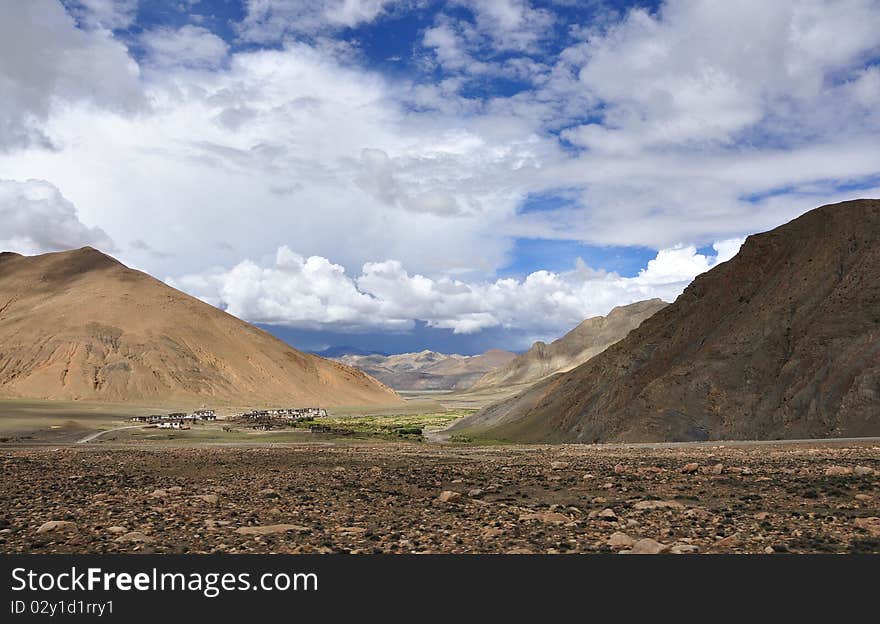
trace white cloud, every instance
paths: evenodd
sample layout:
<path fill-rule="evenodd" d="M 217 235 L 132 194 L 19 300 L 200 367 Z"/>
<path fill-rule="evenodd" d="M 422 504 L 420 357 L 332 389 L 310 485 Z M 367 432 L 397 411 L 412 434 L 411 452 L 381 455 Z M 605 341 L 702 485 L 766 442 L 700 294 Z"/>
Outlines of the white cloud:
<path fill-rule="evenodd" d="M 221 297 L 214 277 L 250 258 L 257 285 L 278 274 L 280 288 L 290 277 L 275 266 L 275 250 L 285 246 L 315 260 L 298 284 L 321 279 L 340 288 L 324 298 L 338 303 L 330 312 L 320 297 L 302 310 L 300 322 L 314 322 L 316 309 L 339 325 L 404 327 L 416 317 L 461 331 L 526 323 L 543 314 L 553 326 L 567 326 L 589 312 L 586 301 L 600 312 L 617 302 L 664 292 L 659 280 L 687 276 L 707 265 L 691 248 L 773 227 L 821 203 L 880 193 L 880 72 L 865 60 L 878 53 L 880 7 L 868 1 L 827 2 L 717 3 L 671 0 L 655 13 L 636 12 L 591 28 L 572 28 L 570 46 L 557 55 L 542 53 L 547 33 L 561 28 L 535 17 L 525 2 L 473 3 L 474 20 L 437 19 L 423 36 L 439 75 L 384 74 L 361 63 L 356 43 L 328 38 L 342 27 L 378 20 L 410 3 L 252 3 L 241 36 L 272 41 L 272 50 L 247 45 L 231 51 L 198 26 L 148 32 L 143 73 L 120 39 L 96 21 L 80 30 L 56 2 L 0 3 L 0 169 L 6 179 L 47 179 L 78 207 L 81 222 L 101 227 L 114 241 L 128 241 L 120 259 L 156 274 L 202 276 L 202 291 Z M 497 271 L 510 263 L 517 236 L 663 249 L 663 259 L 641 282 L 586 272 L 536 274 L 524 283 L 497 282 Z M 285 306 L 262 309 L 240 278 L 223 297 L 256 318 L 285 318 Z M 502 76 L 528 87 L 512 96 L 475 96 L 472 82 Z M 520 211 L 528 195 L 561 191 L 570 201 L 561 209 Z M 390 284 L 403 288 L 405 297 L 362 290 Z M 393 303 L 404 300 L 421 310 L 417 315 Z M 495 37 L 515 33 L 508 50 Z M 379 258 L 398 258 L 399 266 L 372 262 Z M 496 29 L 484 16 L 496 12 Z"/>
<path fill-rule="evenodd" d="M 244 257 L 260 258 L 285 244 L 307 255 L 324 255 L 352 269 L 375 257 L 396 256 L 413 269 L 430 275 L 464 269 L 489 274 L 506 261 L 511 242 L 499 230 L 498 224 L 513 215 L 523 192 L 520 186 L 556 148 L 520 123 L 495 124 L 481 118 L 472 123 L 455 115 L 411 113 L 400 104 L 401 88 L 370 72 L 352 68 L 312 46 L 291 43 L 284 48 L 233 54 L 223 70 L 150 72 L 145 88 L 152 104 L 148 113 L 135 116 L 109 116 L 89 107 L 71 106 L 53 115 L 43 127 L 67 147 L 62 151 L 26 150 L 0 160 L 5 174 L 19 180 L 39 174 L 59 186 L 91 222 L 98 223 L 117 241 L 141 240 L 171 255 L 163 258 L 132 247 L 122 259 L 163 274 L 195 272 L 217 263 L 228 264 Z"/>
<path fill-rule="evenodd" d="M 503 51 L 512 50 L 537 52 L 536 44 L 550 34 L 550 28 L 554 21 L 553 14 L 547 10 L 534 8 L 528 0 L 460 0 L 460 3 L 468 7 L 474 13 L 476 28 L 482 35 L 491 39 L 493 48 Z"/>
<path fill-rule="evenodd" d="M 873 0 L 775 2 L 768 3 L 757 0 L 721 4 L 707 0 L 688 1 L 670 0 L 655 16 L 643 10 L 631 11 L 623 21 L 603 35 L 595 36 L 580 45 L 586 59 L 579 72 L 580 83 L 606 104 L 601 128 L 591 125 L 569 133 L 570 139 L 598 151 L 612 146 L 647 147 L 731 142 L 751 128 L 761 127 L 763 132 L 776 134 L 795 124 L 837 133 L 822 104 L 835 100 L 837 106 L 850 104 L 838 82 L 846 84 L 870 53 L 880 52 L 880 10 Z M 799 128 L 798 137 L 805 135 L 806 128 Z"/>
<path fill-rule="evenodd" d="M 79 103 L 98 106 L 114 112 L 133 112 L 142 106 L 138 66 L 129 56 L 126 47 L 117 41 L 105 30 L 84 31 L 77 28 L 72 17 L 57 2 L 50 0 L 31 0 L 27 2 L 5 2 L 0 9 L 0 140 L 0 152 L 36 144 L 45 147 L 59 147 L 56 138 L 46 131 L 45 125 L 51 114 L 72 103 Z"/>
<path fill-rule="evenodd" d="M 99 228 L 86 226 L 79 219 L 74 205 L 62 196 L 57 188 L 44 180 L 31 180 L 19 182 L 0 179 L 0 222 L 2 226 L 0 233 L 0 251 L 13 251 L 27 255 L 76 248 L 89 245 L 108 251 L 114 251 L 113 241 Z"/>
<path fill-rule="evenodd" d="M 225 60 L 229 47 L 225 41 L 205 28 L 198 26 L 186 25 L 178 29 L 160 28 L 144 32 L 139 38 L 144 48 L 149 62 L 154 65 L 165 68 L 176 65 L 204 69 L 216 68 Z"/>
<path fill-rule="evenodd" d="M 607 313 L 612 307 L 654 297 L 672 301 L 695 276 L 732 257 L 737 252 L 742 240 L 716 242 L 714 256 L 700 255 L 692 245 L 661 250 L 638 275 L 630 278 L 591 269 L 580 261 L 570 272 L 537 271 L 520 280 L 509 278 L 488 282 L 469 282 L 448 278 L 432 279 L 421 274 L 409 274 L 399 261 L 365 262 L 358 277 L 349 277 L 343 267 L 319 256 L 305 258 L 286 247 L 279 248 L 272 266 L 262 267 L 248 259 L 229 270 L 168 280 L 172 285 L 188 291 L 248 321 L 304 328 L 343 331 L 408 330 L 419 320 L 433 327 L 450 329 L 461 335 L 496 327 L 514 328 L 538 335 L 558 335 L 590 316 Z"/>
<path fill-rule="evenodd" d="M 111 30 L 130 27 L 135 20 L 139 4 L 138 0 L 63 0 L 65 4 L 74 15 L 89 27 Z"/>
<path fill-rule="evenodd" d="M 248 40 L 259 42 L 270 42 L 279 41 L 289 35 L 316 35 L 324 31 L 345 27 L 354 27 L 362 23 L 373 21 L 392 5 L 401 3 L 394 0 L 246 0 L 246 16 L 239 26 L 241 36 Z"/>
<path fill-rule="evenodd" d="M 461 73 L 479 77 L 494 76 L 529 80 L 544 72 L 549 71 L 548 67 L 534 60 L 531 56 L 541 56 L 540 43 L 553 35 L 552 26 L 554 22 L 553 13 L 544 9 L 535 9 L 525 0 L 461 0 L 450 4 L 467 8 L 472 19 L 464 19 L 441 13 L 436 19 L 434 25 L 423 32 L 421 44 L 433 55 L 434 61 L 446 72 Z M 495 55 L 505 55 L 504 61 L 494 61 Z"/>

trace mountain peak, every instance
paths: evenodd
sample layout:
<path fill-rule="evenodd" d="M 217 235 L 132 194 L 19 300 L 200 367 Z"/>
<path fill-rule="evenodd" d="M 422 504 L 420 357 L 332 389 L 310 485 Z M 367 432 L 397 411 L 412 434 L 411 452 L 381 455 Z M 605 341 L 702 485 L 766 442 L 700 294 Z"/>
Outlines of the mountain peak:
<path fill-rule="evenodd" d="M 522 441 L 606 442 L 669 441 L 877 436 L 880 432 L 880 370 L 877 359 L 880 335 L 880 200 L 857 200 L 822 206 L 768 232 L 751 235 L 733 258 L 698 276 L 674 302 L 642 323 L 625 338 L 573 370 L 541 381 L 516 397 L 485 409 L 460 427 L 484 427 L 489 437 Z"/>
<path fill-rule="evenodd" d="M 265 332 L 141 272 L 132 270 L 108 255 L 89 246 L 78 249 L 27 257 L 4 256 L 0 279 L 0 301 L 6 302 L 0 324 L 0 393 L 1 397 L 58 400 L 120 401 L 150 405 L 197 406 L 207 402 L 216 405 L 352 405 L 401 404 L 401 398 L 375 380 L 352 368 L 299 352 Z"/>
<path fill-rule="evenodd" d="M 586 361 L 610 345 L 626 336 L 628 332 L 667 304 L 658 298 L 616 307 L 606 317 L 598 316 L 584 320 L 562 337 L 555 340 L 549 345 L 541 341 L 535 342 L 530 349 L 499 368 L 489 372 L 475 384 L 474 389 L 512 387 L 534 382 L 557 372 L 568 370 Z"/>

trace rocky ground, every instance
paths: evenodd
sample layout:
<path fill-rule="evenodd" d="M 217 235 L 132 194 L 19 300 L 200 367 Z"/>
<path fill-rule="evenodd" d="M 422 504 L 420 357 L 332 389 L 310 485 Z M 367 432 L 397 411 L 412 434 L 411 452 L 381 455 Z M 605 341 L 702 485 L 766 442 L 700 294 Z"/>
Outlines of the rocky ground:
<path fill-rule="evenodd" d="M 634 447 L 442 447 L 416 444 L 250 448 L 111 449 L 92 446 L 0 450 L 0 552 L 389 553 L 880 553 L 880 446 L 875 443 L 854 443 L 740 446 Z"/>

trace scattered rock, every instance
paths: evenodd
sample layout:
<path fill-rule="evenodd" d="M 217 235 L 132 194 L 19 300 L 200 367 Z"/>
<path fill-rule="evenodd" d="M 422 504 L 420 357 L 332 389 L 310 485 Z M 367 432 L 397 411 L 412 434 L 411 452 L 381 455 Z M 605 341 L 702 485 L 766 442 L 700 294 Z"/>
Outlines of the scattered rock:
<path fill-rule="evenodd" d="M 699 546 L 692 544 L 675 544 L 670 548 L 669 552 L 673 554 L 694 554 L 699 552 Z"/>
<path fill-rule="evenodd" d="M 669 546 L 656 541 L 650 538 L 642 538 L 634 543 L 631 549 L 629 550 L 622 551 L 622 554 L 659 554 L 667 550 Z"/>
<path fill-rule="evenodd" d="M 842 476 L 851 475 L 853 472 L 852 468 L 841 466 L 834 465 L 827 468 L 824 472 L 825 476 Z"/>
<path fill-rule="evenodd" d="M 280 498 L 280 494 L 275 490 L 271 488 L 267 488 L 259 491 L 259 494 L 265 498 L 275 499 Z"/>
<path fill-rule="evenodd" d="M 38 534 L 52 533 L 67 534 L 77 533 L 79 529 L 77 523 L 70 521 L 48 521 L 41 525 L 36 532 Z"/>
<path fill-rule="evenodd" d="M 736 533 L 716 541 L 715 544 L 716 547 L 725 548 L 732 548 L 738 546 L 740 543 L 740 533 L 736 532 Z"/>
<path fill-rule="evenodd" d="M 853 521 L 855 526 L 866 531 L 873 537 L 880 537 L 880 518 L 876 517 L 865 517 L 863 518 L 857 518 Z"/>
<path fill-rule="evenodd" d="M 437 500 L 444 503 L 448 503 L 455 502 L 459 501 L 462 497 L 461 493 L 454 491 L 450 490 L 446 490 L 441 492 Z"/>
<path fill-rule="evenodd" d="M 871 476 L 875 474 L 875 470 L 869 467 L 863 466 L 857 466 L 853 468 L 853 473 L 857 476 Z"/>
<path fill-rule="evenodd" d="M 718 463 L 709 468 L 709 473 L 713 475 L 721 475 L 724 470 L 724 464 Z"/>
<path fill-rule="evenodd" d="M 634 509 L 639 510 L 666 509 L 681 509 L 685 506 L 676 501 L 668 500 L 670 501 L 654 500 L 637 501 L 634 506 Z"/>
<path fill-rule="evenodd" d="M 685 464 L 682 468 L 682 473 L 687 474 L 691 474 L 696 473 L 699 469 L 699 463 L 691 463 Z"/>
<path fill-rule="evenodd" d="M 533 550 L 523 547 L 518 547 L 507 550 L 505 554 L 512 555 L 527 555 L 534 554 Z"/>
<path fill-rule="evenodd" d="M 470 490 L 469 490 L 467 494 L 469 498 L 477 498 L 481 496 L 484 492 L 485 491 L 479 488 L 475 488 Z"/>
<path fill-rule="evenodd" d="M 132 543 L 147 544 L 155 542 L 153 538 L 139 531 L 132 531 L 119 536 L 113 541 L 119 543 Z"/>
<path fill-rule="evenodd" d="M 630 548 L 634 545 L 636 540 L 625 533 L 621 532 L 615 532 L 608 538 L 607 543 L 611 548 Z"/>
<path fill-rule="evenodd" d="M 626 468 L 623 464 L 619 463 L 614 466 L 614 472 L 617 474 L 622 474 L 626 472 Z"/>
<path fill-rule="evenodd" d="M 310 532 L 310 528 L 299 525 L 291 524 L 277 524 L 275 525 L 253 526 L 241 527 L 235 530 L 236 533 L 243 535 L 252 535 L 261 536 L 282 533 L 291 532 L 305 533 Z"/>
<path fill-rule="evenodd" d="M 523 514 L 519 516 L 519 521 L 526 521 L 535 520 L 550 524 L 564 524 L 570 522 L 571 518 L 563 514 L 556 512 L 538 512 L 534 513 Z"/>
<path fill-rule="evenodd" d="M 766 448 L 740 444 L 726 448 L 562 447 L 548 458 L 543 449 L 470 448 L 408 447 L 360 442 L 338 446 L 318 445 L 305 452 L 279 448 L 188 447 L 111 450 L 4 447 L 0 462 L 0 553 L 134 552 L 246 553 L 499 553 L 518 548 L 539 553 L 581 553 L 633 551 L 641 537 L 669 545 L 663 553 L 726 553 L 801 552 L 876 553 L 880 539 L 877 503 L 880 499 L 880 446 L 870 443 L 774 445 L 772 454 Z M 76 521 L 78 532 L 34 533 L 47 521 Z M 823 476 L 831 466 L 851 467 L 853 476 Z M 138 531 L 156 542 L 113 540 Z M 451 504 L 437 500 L 444 489 L 461 493 Z M 550 471 L 550 459 L 567 461 L 568 470 Z M 722 463 L 724 478 L 715 478 L 706 471 Z M 700 463 L 696 474 L 682 473 L 687 462 Z M 735 468 L 748 466 L 755 476 L 737 475 Z M 271 500 L 258 493 L 267 488 L 280 496 Z M 348 471 L 338 478 L 331 468 L 342 465 Z M 600 490 L 607 481 L 615 484 L 612 490 Z"/>
<path fill-rule="evenodd" d="M 553 470 L 563 470 L 567 468 L 569 464 L 563 461 L 552 461 L 550 464 L 550 468 Z"/>

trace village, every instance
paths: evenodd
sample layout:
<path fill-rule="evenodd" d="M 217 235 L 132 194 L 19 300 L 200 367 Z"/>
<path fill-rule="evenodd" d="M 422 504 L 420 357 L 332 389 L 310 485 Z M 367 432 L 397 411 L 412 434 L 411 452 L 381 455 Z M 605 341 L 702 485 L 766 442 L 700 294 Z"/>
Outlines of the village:
<path fill-rule="evenodd" d="M 304 408 L 279 408 L 249 411 L 230 417 L 232 421 L 249 423 L 255 429 L 270 430 L 274 425 L 307 421 L 327 416 L 327 409 L 314 407 Z M 129 420 L 162 429 L 189 429 L 193 424 L 218 420 L 216 413 L 213 409 L 199 409 L 190 413 L 176 412 L 163 415 L 157 414 L 142 416 L 134 416 Z M 319 425 L 309 428 L 314 432 L 323 432 L 324 428 Z"/>

